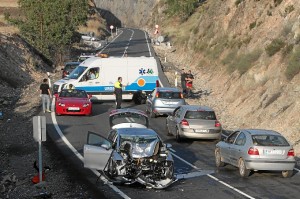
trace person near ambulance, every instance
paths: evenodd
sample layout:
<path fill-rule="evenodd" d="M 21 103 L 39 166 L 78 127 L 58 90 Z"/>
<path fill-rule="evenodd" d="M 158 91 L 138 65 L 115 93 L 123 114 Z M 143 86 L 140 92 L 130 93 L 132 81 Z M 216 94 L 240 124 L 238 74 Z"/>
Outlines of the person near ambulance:
<path fill-rule="evenodd" d="M 121 109 L 122 95 L 122 77 L 118 77 L 118 79 L 116 83 L 114 85 L 114 93 L 116 97 L 116 109 Z"/>

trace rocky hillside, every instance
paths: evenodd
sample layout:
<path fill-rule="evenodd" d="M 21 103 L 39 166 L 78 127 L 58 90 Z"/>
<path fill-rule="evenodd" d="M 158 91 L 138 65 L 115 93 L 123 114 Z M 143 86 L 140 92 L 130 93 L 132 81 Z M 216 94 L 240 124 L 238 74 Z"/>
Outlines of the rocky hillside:
<path fill-rule="evenodd" d="M 168 18 L 163 14 L 166 6 L 161 2 L 155 7 L 153 16 L 161 20 L 162 34 L 171 38 L 174 50 L 166 52 L 169 61 L 173 63 L 179 68 L 187 67 L 193 70 L 194 74 L 198 74 L 195 83 L 195 90 L 203 89 L 212 91 L 209 102 L 200 101 L 197 103 L 206 103 L 218 110 L 221 120 L 225 127 L 230 129 L 241 128 L 264 128 L 276 130 L 284 134 L 293 143 L 299 156 L 300 154 L 300 125 L 299 121 L 300 103 L 299 99 L 300 89 L 299 59 L 300 27 L 299 15 L 300 9 L 300 2 L 296 0 L 253 1 L 235 0 L 224 1 L 210 0 L 200 5 L 194 14 L 184 21 L 178 18 Z"/>

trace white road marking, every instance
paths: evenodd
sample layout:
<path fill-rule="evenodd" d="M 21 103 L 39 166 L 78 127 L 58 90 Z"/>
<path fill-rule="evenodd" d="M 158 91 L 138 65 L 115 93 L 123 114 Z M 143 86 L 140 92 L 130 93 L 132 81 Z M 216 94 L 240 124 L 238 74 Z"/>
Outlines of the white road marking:
<path fill-rule="evenodd" d="M 256 199 L 255 198 L 243 192 L 228 184 L 209 174 L 206 174 L 207 176 L 220 183 L 233 190 L 248 198 L 252 199 Z M 174 156 L 179 159 L 193 168 L 195 168 L 197 170 L 201 170 L 201 169 L 190 163 L 182 158 L 171 152 L 173 156 Z"/>
<path fill-rule="evenodd" d="M 300 172 L 300 170 L 296 168 L 293 169 L 296 170 L 298 172 Z"/>
<path fill-rule="evenodd" d="M 201 170 L 201 169 L 190 163 L 182 158 L 178 156 L 172 152 L 170 153 L 175 157 L 179 159 L 188 165 L 197 170 Z"/>
<path fill-rule="evenodd" d="M 124 32 L 122 30 L 121 33 L 116 36 L 112 41 L 110 41 L 108 45 L 107 45 L 98 52 L 101 53 L 102 53 L 103 49 L 104 50 L 116 39 Z"/>
<path fill-rule="evenodd" d="M 128 42 L 126 47 L 125 48 L 124 52 L 122 56 L 123 58 L 127 53 L 127 49 L 129 48 L 130 42 L 132 39 L 134 34 L 134 30 L 128 29 L 131 31 L 132 31 L 131 37 L 130 38 Z"/>
<path fill-rule="evenodd" d="M 170 148 L 168 149 L 174 153 L 176 152 L 174 149 Z"/>
<path fill-rule="evenodd" d="M 52 122 L 57 132 L 60 137 L 69 148 L 78 158 L 78 159 L 82 161 L 82 163 L 84 162 L 84 158 L 83 157 L 73 146 L 63 134 L 61 130 L 58 125 L 55 114 L 54 108 L 55 102 L 55 98 L 53 98 L 51 107 L 52 111 L 51 116 Z M 115 186 L 111 184 L 110 183 L 106 178 L 101 175 L 98 171 L 94 169 L 90 169 L 98 178 L 100 175 L 100 179 L 118 194 L 123 198 L 126 199 L 130 199 L 130 197 L 128 196 Z"/>
<path fill-rule="evenodd" d="M 185 179 L 197 177 L 202 176 L 213 173 L 215 171 L 209 170 L 201 170 L 203 171 L 192 172 L 184 174 L 176 174 L 176 179 L 180 180 L 181 179 Z"/>
<path fill-rule="evenodd" d="M 152 56 L 149 44 L 147 35 L 146 31 L 144 31 L 145 35 L 145 37 L 147 44 L 150 58 Z"/>

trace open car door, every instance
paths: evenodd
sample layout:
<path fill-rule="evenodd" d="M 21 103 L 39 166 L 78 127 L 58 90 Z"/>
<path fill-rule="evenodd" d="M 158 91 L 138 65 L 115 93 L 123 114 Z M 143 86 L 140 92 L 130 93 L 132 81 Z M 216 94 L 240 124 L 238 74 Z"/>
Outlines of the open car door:
<path fill-rule="evenodd" d="M 113 151 L 112 147 L 112 143 L 107 139 L 102 136 L 92 132 L 88 132 L 87 140 L 87 144 L 84 145 L 84 167 L 87 168 L 100 170 L 104 170 L 105 167 Z"/>

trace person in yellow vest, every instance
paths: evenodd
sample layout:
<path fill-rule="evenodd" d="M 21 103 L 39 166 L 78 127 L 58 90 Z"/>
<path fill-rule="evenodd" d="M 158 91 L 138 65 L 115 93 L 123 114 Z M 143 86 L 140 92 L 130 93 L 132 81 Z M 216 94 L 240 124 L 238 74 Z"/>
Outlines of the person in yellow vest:
<path fill-rule="evenodd" d="M 116 109 L 121 109 L 122 95 L 122 77 L 118 77 L 118 81 L 114 84 L 114 93 L 116 97 Z"/>

